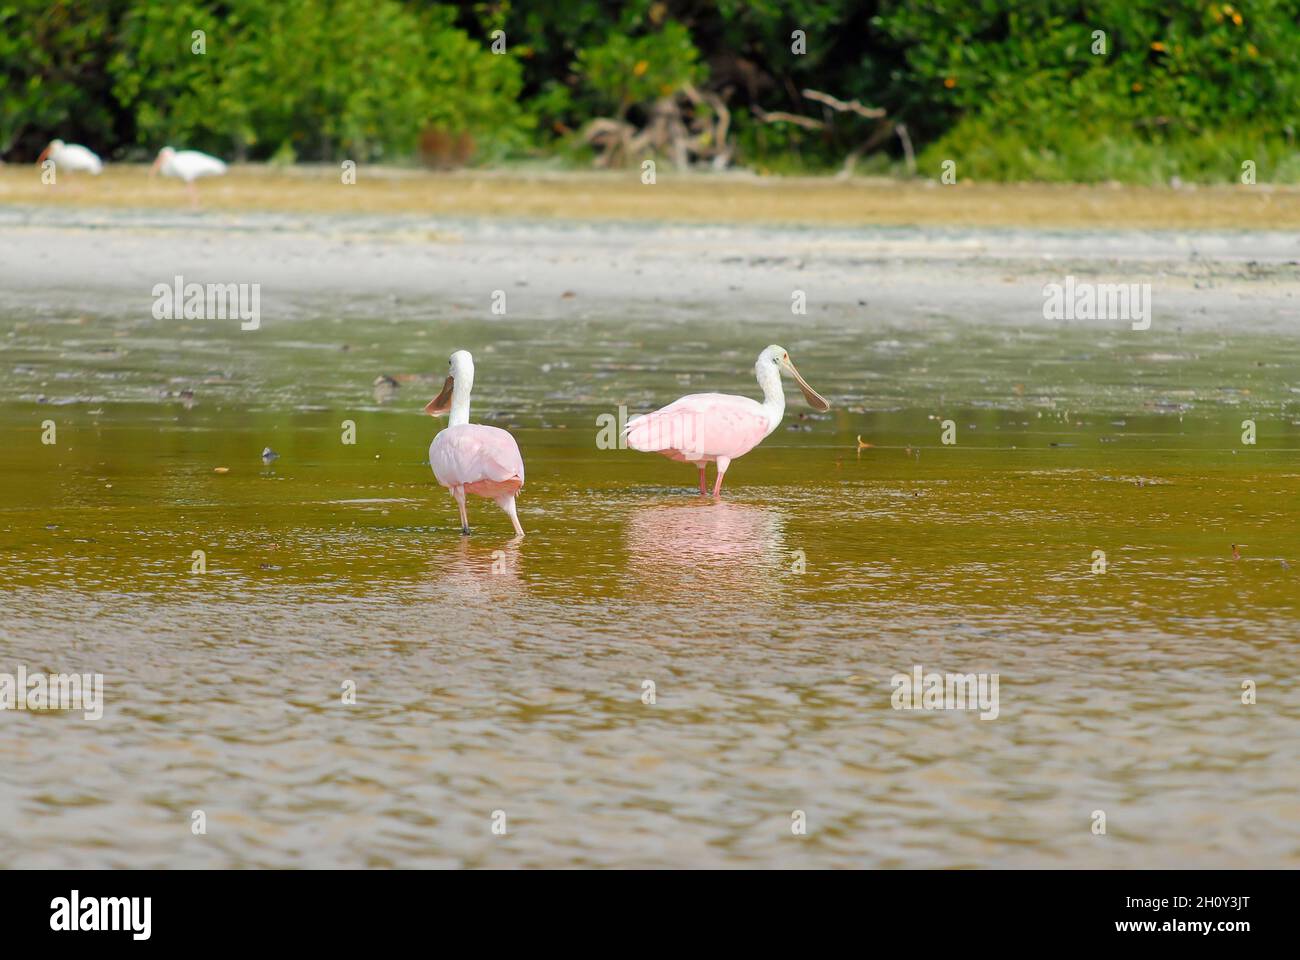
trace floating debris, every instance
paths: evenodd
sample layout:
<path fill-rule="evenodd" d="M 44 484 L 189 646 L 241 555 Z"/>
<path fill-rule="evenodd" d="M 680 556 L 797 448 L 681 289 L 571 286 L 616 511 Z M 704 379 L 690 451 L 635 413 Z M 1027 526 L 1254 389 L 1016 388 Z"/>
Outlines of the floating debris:
<path fill-rule="evenodd" d="M 384 374 L 377 377 L 373 383 L 373 392 L 376 402 L 381 403 L 389 402 L 395 398 L 400 388 L 400 384 L 398 380 L 391 376 Z"/>

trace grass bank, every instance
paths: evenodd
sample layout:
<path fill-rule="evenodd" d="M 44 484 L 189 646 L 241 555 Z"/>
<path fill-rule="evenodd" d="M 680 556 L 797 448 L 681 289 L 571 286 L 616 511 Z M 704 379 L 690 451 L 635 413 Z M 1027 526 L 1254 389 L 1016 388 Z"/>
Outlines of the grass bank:
<path fill-rule="evenodd" d="M 762 177 L 741 174 L 681 175 L 662 168 L 654 185 L 641 184 L 638 173 L 483 171 L 448 173 L 362 167 L 354 184 L 344 184 L 336 167 L 235 166 L 226 177 L 198 184 L 204 210 L 336 213 L 372 213 L 700 223 L 734 223 L 854 226 L 887 225 L 1090 228 L 1287 230 L 1300 228 L 1300 187 L 1261 185 L 1153 187 L 1112 184 L 1014 184 L 854 178 Z M 150 180 L 143 166 L 113 165 L 100 177 L 64 177 L 57 185 L 43 185 L 34 167 L 0 167 L 0 204 L 188 210 L 187 194 L 177 181 Z"/>

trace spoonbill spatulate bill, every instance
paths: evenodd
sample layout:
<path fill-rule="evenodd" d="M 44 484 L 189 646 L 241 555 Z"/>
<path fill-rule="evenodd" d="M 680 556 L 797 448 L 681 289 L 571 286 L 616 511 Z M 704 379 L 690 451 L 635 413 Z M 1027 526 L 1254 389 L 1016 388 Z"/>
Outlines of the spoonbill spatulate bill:
<path fill-rule="evenodd" d="M 56 170 L 72 172 L 86 172 L 96 175 L 102 173 L 103 165 L 101 159 L 92 151 L 80 144 L 67 144 L 58 138 L 51 141 L 38 157 L 36 163 L 39 167 L 47 159 L 53 160 Z"/>
<path fill-rule="evenodd" d="M 425 412 L 434 416 L 449 414 L 449 425 L 436 435 L 430 446 L 429 461 L 438 483 L 447 488 L 458 504 L 463 535 L 469 533 L 466 503 L 467 493 L 493 500 L 510 518 L 517 538 L 524 535 L 517 513 L 515 498 L 524 481 L 524 466 L 517 443 L 511 434 L 497 427 L 469 423 L 470 398 L 474 377 L 474 363 L 469 351 L 454 352 L 449 359 L 449 374 L 439 395 L 425 406 Z"/>
<path fill-rule="evenodd" d="M 687 395 L 660 409 L 629 421 L 625 429 L 628 446 L 635 450 L 660 453 L 672 460 L 693 463 L 698 467 L 700 492 L 707 495 L 706 468 L 708 462 L 716 462 L 715 498 L 720 495 L 724 475 L 733 460 L 750 451 L 775 430 L 783 418 L 786 403 L 780 374 L 786 372 L 792 376 L 810 406 L 819 411 L 828 411 L 830 404 L 806 382 L 793 365 L 786 350 L 779 345 L 770 345 L 761 352 L 755 364 L 755 374 L 764 395 L 761 402 L 742 396 L 713 393 Z"/>

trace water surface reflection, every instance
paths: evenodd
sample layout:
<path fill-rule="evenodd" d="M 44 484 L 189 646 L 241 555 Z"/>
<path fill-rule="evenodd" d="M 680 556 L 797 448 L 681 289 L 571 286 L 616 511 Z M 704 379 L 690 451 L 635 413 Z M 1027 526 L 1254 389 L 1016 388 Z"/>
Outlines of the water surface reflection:
<path fill-rule="evenodd" d="M 786 558 L 784 542 L 784 513 L 782 508 L 701 497 L 686 503 L 655 503 L 634 508 L 627 517 L 628 575 L 646 595 L 694 597 L 733 602 L 779 583 L 779 573 Z"/>

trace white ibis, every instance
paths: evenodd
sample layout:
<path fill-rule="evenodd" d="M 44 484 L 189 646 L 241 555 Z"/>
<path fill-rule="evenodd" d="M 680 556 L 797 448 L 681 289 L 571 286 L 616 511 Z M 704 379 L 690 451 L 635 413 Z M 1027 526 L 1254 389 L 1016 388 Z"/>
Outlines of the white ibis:
<path fill-rule="evenodd" d="M 102 173 L 103 165 L 101 159 L 92 151 L 81 145 L 64 143 L 60 138 L 51 141 L 38 157 L 36 162 L 39 167 L 48 159 L 53 161 L 57 170 L 69 172 L 88 172 L 95 175 Z"/>
<path fill-rule="evenodd" d="M 218 158 L 193 150 L 176 151 L 171 146 L 166 146 L 159 152 L 150 172 L 151 177 L 160 172 L 164 176 L 177 178 L 185 182 L 190 195 L 192 205 L 197 207 L 198 203 L 194 180 L 204 177 L 224 175 L 227 171 L 227 165 Z"/>

